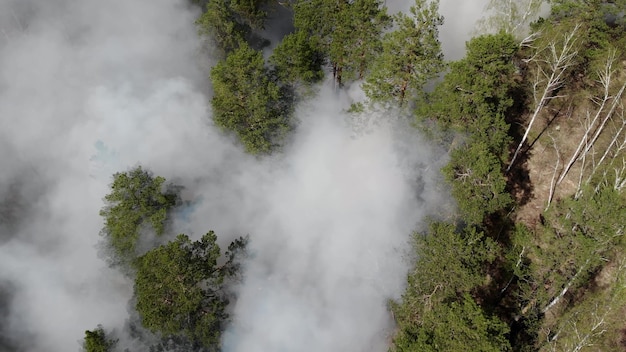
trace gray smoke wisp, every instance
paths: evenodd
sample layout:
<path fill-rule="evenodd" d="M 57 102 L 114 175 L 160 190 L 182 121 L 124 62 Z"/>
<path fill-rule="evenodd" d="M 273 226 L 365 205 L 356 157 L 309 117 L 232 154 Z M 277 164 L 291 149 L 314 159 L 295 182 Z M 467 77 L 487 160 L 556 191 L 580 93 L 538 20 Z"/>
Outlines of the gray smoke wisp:
<path fill-rule="evenodd" d="M 437 154 L 416 137 L 411 137 L 392 123 L 384 123 L 354 137 L 352 126 L 341 116 L 341 103 L 323 95 L 310 105 L 302 108 L 299 114 L 303 122 L 282 167 L 274 176 L 263 196 L 261 221 L 252 234 L 252 259 L 247 263 L 244 283 L 238 290 L 239 296 L 234 313 L 234 322 L 225 339 L 225 351 L 302 351 L 331 350 L 384 351 L 391 317 L 386 305 L 388 299 L 397 298 L 402 291 L 409 263 L 407 252 L 409 235 L 421 219 L 439 206 L 442 193 L 435 180 L 442 153 Z"/>
<path fill-rule="evenodd" d="M 0 251 L 0 351 L 78 351 L 85 330 L 101 324 L 121 338 L 120 348 L 142 349 L 125 334 L 133 283 L 108 266 L 99 253 L 99 232 L 103 224 L 98 214 L 113 174 L 139 164 L 185 187 L 183 196 L 194 206 L 175 220 L 176 230 L 198 238 L 212 228 L 225 246 L 235 236 L 251 234 L 250 258 L 245 264 L 244 282 L 235 288 L 239 296 L 232 308 L 233 321 L 224 338 L 225 351 L 384 351 L 392 324 L 386 301 L 401 295 L 410 263 L 408 252 L 411 232 L 446 202 L 437 171 L 445 161 L 445 153 L 429 145 L 400 118 L 369 119 L 380 123 L 355 127 L 358 121 L 344 113 L 350 99 L 331 93 L 330 83 L 321 87 L 318 96 L 297 108 L 298 126 L 292 141 L 280 154 L 259 159 L 246 155 L 230 136 L 225 136 L 212 125 L 208 104 L 208 68 L 212 65 L 193 24 L 200 12 L 186 1 L 0 0 Z"/>

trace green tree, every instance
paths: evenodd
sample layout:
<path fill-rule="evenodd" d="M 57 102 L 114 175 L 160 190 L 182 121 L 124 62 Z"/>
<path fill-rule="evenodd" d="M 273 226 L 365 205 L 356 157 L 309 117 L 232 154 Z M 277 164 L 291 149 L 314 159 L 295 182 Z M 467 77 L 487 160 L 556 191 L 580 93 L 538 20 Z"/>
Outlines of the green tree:
<path fill-rule="evenodd" d="M 380 0 L 356 0 L 347 4 L 343 12 L 339 12 L 339 22 L 333 33 L 333 37 L 329 49 L 329 58 L 333 66 L 337 82 L 340 85 L 347 80 L 362 79 L 369 67 L 369 63 L 379 54 L 382 48 L 381 43 L 381 32 L 391 24 L 391 19 L 387 14 L 386 9 Z"/>
<path fill-rule="evenodd" d="M 252 49 L 245 43 L 228 55 L 225 61 L 219 62 L 211 71 L 211 79 L 213 84 L 214 94 L 211 102 L 213 109 L 213 118 L 216 124 L 221 128 L 235 132 L 248 152 L 254 154 L 268 153 L 278 145 L 280 139 L 290 128 L 290 113 L 291 106 L 286 100 L 286 95 L 282 93 L 280 87 L 270 79 L 268 70 L 264 65 L 264 60 L 261 52 Z"/>
<path fill-rule="evenodd" d="M 411 16 L 400 13 L 394 18 L 398 28 L 384 36 L 382 43 L 382 54 L 377 57 L 371 73 L 363 86 L 365 92 L 370 100 L 378 102 L 387 102 L 394 101 L 401 105 L 405 104 L 407 96 L 411 97 L 416 95 L 420 92 L 427 81 L 435 77 L 444 67 L 440 43 L 438 39 L 438 27 L 443 24 L 443 17 L 438 14 L 438 1 L 415 0 L 415 5 L 410 8 Z"/>
<path fill-rule="evenodd" d="M 498 247 L 496 243 L 481 232 L 472 227 L 459 231 L 450 223 L 435 222 L 431 224 L 427 235 L 416 235 L 416 252 L 417 260 L 414 270 L 409 274 L 407 287 L 400 304 L 395 304 L 392 308 L 399 328 L 394 340 L 394 351 L 492 351 L 509 350 L 505 336 L 509 329 L 498 319 L 487 314 L 468 295 L 486 283 L 486 269 L 488 264 L 493 262 L 498 254 Z"/>
<path fill-rule="evenodd" d="M 225 54 L 229 53 L 239 47 L 240 43 L 243 43 L 250 30 L 250 28 L 236 21 L 234 12 L 230 9 L 228 0 L 212 0 L 206 3 L 206 8 L 202 15 L 195 21 L 200 34 L 210 36 L 216 43 L 218 48 Z"/>
<path fill-rule="evenodd" d="M 444 167 L 443 172 L 447 180 L 452 186 L 452 194 L 456 199 L 464 220 L 470 224 L 481 224 L 485 216 L 496 212 L 506 207 L 512 203 L 512 198 L 506 190 L 506 180 L 502 173 L 502 162 L 489 149 L 489 145 L 481 141 L 472 141 L 469 145 L 456 149 L 452 153 L 450 162 Z"/>
<path fill-rule="evenodd" d="M 98 325 L 98 327 L 92 331 L 89 330 L 85 331 L 85 335 L 83 343 L 83 350 L 86 352 L 112 352 L 114 348 L 118 341 L 107 337 L 105 332 L 102 327 L 103 326 Z"/>
<path fill-rule="evenodd" d="M 230 0 L 230 8 L 235 12 L 241 23 L 245 24 L 249 26 L 254 29 L 262 29 L 264 26 L 264 22 L 268 14 L 260 8 L 268 2 L 265 0 Z"/>
<path fill-rule="evenodd" d="M 279 79 L 292 84 L 297 82 L 312 83 L 316 82 L 323 78 L 324 74 L 322 68 L 324 61 L 324 54 L 319 51 L 319 46 L 314 42 L 315 38 L 309 38 L 305 31 L 300 30 L 284 37 L 280 44 L 276 47 L 268 61 L 276 68 Z"/>
<path fill-rule="evenodd" d="M 424 312 L 422 324 L 415 327 L 413 331 L 403 330 L 394 340 L 394 347 L 392 351 L 405 351 L 436 352 L 440 351 L 455 352 L 475 351 L 479 352 L 497 352 L 510 351 L 511 347 L 506 336 L 509 331 L 509 327 L 497 317 L 486 314 L 468 294 L 464 294 L 461 300 L 437 305 L 430 310 Z"/>
<path fill-rule="evenodd" d="M 311 37 L 314 42 L 319 44 L 320 51 L 327 56 L 333 68 L 333 73 L 335 80 L 340 87 L 348 80 L 363 77 L 368 68 L 369 63 L 380 50 L 380 39 L 381 33 L 391 22 L 381 1 L 377 0 L 334 1 L 330 0 L 304 0 L 297 2 L 294 8 L 294 24 L 297 29 L 303 31 Z"/>
<path fill-rule="evenodd" d="M 623 46 L 625 38 L 624 33 L 626 29 L 626 21 L 623 15 L 626 10 L 626 0 L 620 0 L 606 1 L 602 0 L 551 0 L 551 14 L 548 21 L 540 21 L 534 26 L 535 30 L 543 32 L 554 32 L 558 34 L 568 32 L 577 25 L 581 27 L 580 32 L 586 34 L 578 36 L 577 40 L 582 44 L 578 61 L 587 62 L 599 57 L 611 41 L 622 40 L 619 45 L 612 44 L 618 47 Z"/>
<path fill-rule="evenodd" d="M 224 280 L 238 274 L 239 267 L 236 261 L 238 255 L 244 250 L 247 239 L 241 238 L 231 244 L 225 254 L 226 258 L 224 265 L 216 264 L 221 255 L 215 233 L 211 231 L 194 243 L 186 235 L 179 235 L 174 241 L 151 250 L 139 258 L 135 284 L 136 308 L 140 315 L 143 326 L 154 332 L 159 332 L 165 335 L 182 335 L 199 345 L 207 347 L 218 346 L 219 338 L 228 317 L 225 309 L 228 303 L 227 295 L 223 286 Z"/>
<path fill-rule="evenodd" d="M 440 222 L 431 223 L 428 233 L 424 235 L 419 234 L 415 236 L 417 261 L 414 269 L 408 279 L 407 292 L 403 298 L 405 306 L 413 307 L 424 306 L 429 306 L 470 291 L 484 282 L 483 268 L 485 264 L 494 260 L 497 253 L 497 247 L 495 243 L 481 232 L 471 228 L 458 232 L 453 224 Z"/>
<path fill-rule="evenodd" d="M 205 10 L 201 16 L 195 21 L 200 34 L 210 36 L 216 43 L 222 54 L 226 55 L 239 47 L 241 43 L 246 42 L 251 45 L 256 45 L 263 46 L 268 42 L 254 33 L 252 29 L 262 29 L 267 13 L 260 9 L 266 4 L 267 0 L 212 0 L 205 3 Z"/>
<path fill-rule="evenodd" d="M 165 187 L 165 178 L 159 176 L 154 177 L 152 173 L 139 166 L 129 171 L 114 174 L 110 193 L 104 197 L 106 204 L 99 214 L 104 218 L 105 224 L 101 231 L 106 243 L 112 250 L 112 260 L 114 264 L 130 264 L 137 256 L 136 247 L 141 231 L 149 229 L 153 231 L 158 235 L 162 235 L 165 231 L 167 224 L 169 212 L 180 202 L 179 187 L 170 185 Z"/>
<path fill-rule="evenodd" d="M 444 79 L 417 109 L 418 120 L 435 119 L 442 128 L 452 128 L 458 131 L 471 134 L 472 138 L 487 143 L 491 152 L 497 155 L 505 162 L 508 157 L 507 148 L 510 141 L 508 134 L 510 126 L 504 118 L 511 113 L 515 99 L 520 97 L 519 85 L 516 80 L 516 68 L 512 60 L 520 47 L 512 35 L 502 32 L 495 35 L 485 35 L 474 38 L 467 43 L 467 53 L 464 59 L 450 64 L 450 70 Z"/>

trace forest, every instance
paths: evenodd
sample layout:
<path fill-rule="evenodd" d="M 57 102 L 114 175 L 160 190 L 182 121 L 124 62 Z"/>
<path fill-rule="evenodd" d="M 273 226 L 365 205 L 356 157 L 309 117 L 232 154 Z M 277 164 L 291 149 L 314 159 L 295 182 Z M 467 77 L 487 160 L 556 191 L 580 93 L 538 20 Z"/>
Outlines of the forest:
<path fill-rule="evenodd" d="M 425 137 L 429 144 L 446 151 L 446 163 L 438 172 L 441 187 L 451 194 L 453 210 L 430 215 L 424 228 L 415 228 L 407 245 L 411 264 L 400 296 L 384 302 L 393 327 L 385 335 L 388 351 L 626 351 L 626 114 L 626 0 L 491 0 L 462 58 L 452 62 L 443 55 L 439 33 L 446 19 L 439 14 L 439 0 L 415 0 L 407 12 L 391 13 L 383 0 L 190 0 L 188 5 L 200 10 L 194 26 L 216 60 L 210 69 L 209 117 L 221 133 L 232 138 L 251 160 L 272 159 L 294 142 L 299 124 L 295 111 L 328 88 L 337 96 L 349 90 L 361 92 L 344 113 L 354 116 L 397 115 L 411 124 L 410 133 Z M 195 204 L 184 194 L 192 185 L 165 178 L 143 165 L 113 172 L 99 215 L 104 224 L 98 236 L 100 254 L 107 265 L 133 284 L 127 327 L 133 339 L 150 351 L 231 351 L 224 343 L 247 264 L 256 233 L 230 236 L 224 246 L 222 234 L 209 227 L 201 237 L 176 232 L 175 219 Z M 87 352 L 133 351 L 121 342 L 115 329 L 104 324 L 86 327 L 78 349 Z M 289 14 L 289 33 L 276 42 L 263 36 L 272 30 L 267 16 L 279 10 Z"/>

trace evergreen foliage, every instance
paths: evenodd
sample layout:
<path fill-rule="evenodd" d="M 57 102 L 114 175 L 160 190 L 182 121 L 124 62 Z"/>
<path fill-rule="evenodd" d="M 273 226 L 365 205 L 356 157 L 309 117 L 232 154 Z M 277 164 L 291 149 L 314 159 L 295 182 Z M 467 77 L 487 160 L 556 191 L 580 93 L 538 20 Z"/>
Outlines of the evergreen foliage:
<path fill-rule="evenodd" d="M 263 28 L 265 19 L 267 15 L 265 11 L 261 10 L 266 2 L 265 0 L 213 0 L 205 2 L 205 10 L 202 14 L 196 21 L 199 33 L 203 35 L 207 35 L 213 39 L 224 55 L 228 54 L 239 47 L 243 43 L 251 44 L 264 41 L 254 35 L 253 30 Z"/>
<path fill-rule="evenodd" d="M 226 307 L 228 303 L 227 295 L 223 286 L 224 280 L 237 274 L 239 270 L 235 257 L 244 249 L 247 240 L 242 238 L 233 243 L 225 255 L 227 259 L 223 265 L 216 264 L 221 255 L 215 233 L 211 231 L 194 243 L 186 235 L 179 235 L 174 241 L 156 248 L 139 258 L 135 284 L 136 308 L 141 316 L 143 326 L 153 331 L 166 335 L 183 335 L 195 343 L 205 347 L 218 346 L 221 334 L 227 319 Z"/>
<path fill-rule="evenodd" d="M 452 152 L 450 161 L 442 170 L 446 179 L 452 186 L 452 194 L 456 199 L 464 221 L 470 224 L 481 224 L 486 216 L 496 212 L 510 205 L 513 200 L 506 190 L 506 180 L 502 172 L 502 164 L 489 148 L 489 145 L 482 140 L 477 140 L 456 149 Z"/>
<path fill-rule="evenodd" d="M 105 332 L 102 326 L 98 325 L 98 327 L 92 331 L 86 330 L 83 344 L 83 348 L 84 352 L 112 352 L 114 348 L 118 341 L 107 337 Z"/>
<path fill-rule="evenodd" d="M 168 222 L 168 213 L 181 201 L 178 194 L 179 187 L 165 185 L 165 178 L 159 176 L 154 177 L 152 173 L 139 166 L 129 171 L 114 174 L 110 193 L 104 197 L 106 204 L 99 214 L 104 218 L 105 224 L 101 232 L 107 246 L 112 250 L 111 259 L 113 263 L 126 265 L 131 264 L 138 254 L 136 246 L 142 231 L 151 231 L 160 236 L 165 232 Z"/>
<path fill-rule="evenodd" d="M 512 107 L 518 90 L 513 59 L 519 48 L 518 44 L 512 35 L 502 32 L 495 35 L 485 35 L 474 38 L 468 42 L 466 58 L 450 64 L 450 70 L 434 91 L 418 109 L 417 113 L 418 119 L 435 119 L 443 128 L 450 128 L 470 134 L 470 138 L 486 143 L 491 152 L 506 160 L 505 150 L 510 142 L 509 125 L 506 121 L 506 117 Z"/>
<path fill-rule="evenodd" d="M 324 74 L 322 67 L 324 60 L 324 54 L 319 51 L 319 44 L 315 43 L 315 38 L 309 38 L 305 31 L 300 30 L 284 37 L 280 44 L 275 48 L 268 61 L 274 66 L 281 81 L 292 83 L 301 82 L 308 84 L 317 82 L 323 78 Z"/>
<path fill-rule="evenodd" d="M 333 1 L 329 0 L 300 0 L 294 6 L 294 23 L 297 30 L 301 31 L 310 37 L 312 42 L 319 46 L 319 50 L 327 57 L 333 69 L 333 76 L 340 87 L 347 81 L 357 78 L 363 78 L 373 57 L 381 50 L 380 37 L 382 31 L 390 25 L 391 21 L 382 3 L 378 0 Z"/>
<path fill-rule="evenodd" d="M 362 87 L 370 100 L 381 103 L 394 102 L 403 106 L 408 100 L 420 94 L 424 85 L 444 69 L 443 56 L 438 38 L 438 27 L 443 24 L 443 17 L 438 14 L 438 1 L 415 0 L 415 5 L 410 8 L 411 17 L 400 12 L 394 19 L 397 27 L 391 32 L 387 33 L 382 40 L 382 53 L 378 55 L 373 65 L 372 71 Z"/>
<path fill-rule="evenodd" d="M 451 223 L 434 222 L 427 235 L 416 235 L 416 255 L 418 259 L 414 270 L 409 276 L 407 289 L 400 304 L 395 305 L 394 311 L 399 327 L 399 331 L 394 340 L 394 351 L 501 351 L 510 350 L 506 336 L 509 328 L 497 318 L 486 313 L 474 300 L 470 294 L 478 287 L 485 283 L 484 274 L 484 267 L 496 258 L 498 251 L 496 243 L 474 228 L 468 228 L 459 233 Z"/>
<path fill-rule="evenodd" d="M 214 95 L 211 101 L 213 112 L 213 118 L 217 126 L 235 133 L 239 138 L 248 152 L 252 154 L 263 154 L 268 153 L 278 146 L 281 138 L 290 128 L 290 112 L 291 106 L 286 100 L 286 95 L 275 82 L 270 79 L 268 70 L 265 66 L 261 52 L 254 50 L 243 42 L 240 47 L 227 56 L 226 60 L 219 62 L 211 71 L 211 78 L 213 85 Z"/>

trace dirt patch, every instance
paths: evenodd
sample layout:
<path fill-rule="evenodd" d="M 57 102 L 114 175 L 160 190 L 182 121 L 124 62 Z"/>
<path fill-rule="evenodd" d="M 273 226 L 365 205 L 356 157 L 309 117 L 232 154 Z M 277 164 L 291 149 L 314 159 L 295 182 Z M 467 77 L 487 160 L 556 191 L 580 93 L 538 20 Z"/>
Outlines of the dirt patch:
<path fill-rule="evenodd" d="M 535 128 L 541 131 L 532 142 L 532 149 L 527 152 L 527 158 L 524 167 L 528 173 L 527 177 L 532 187 L 532 196 L 517 209 L 515 220 L 523 223 L 534 229 L 541 221 L 541 214 L 546 209 L 549 200 L 553 202 L 572 195 L 576 191 L 581 167 L 579 162 L 575 163 L 561 182 L 557 184 L 558 177 L 564 172 L 564 166 L 569 160 L 575 151 L 584 133 L 583 126 L 569 109 L 560 109 L 557 115 L 548 112 L 544 114 Z"/>

